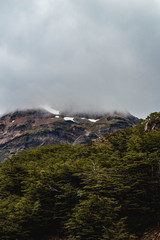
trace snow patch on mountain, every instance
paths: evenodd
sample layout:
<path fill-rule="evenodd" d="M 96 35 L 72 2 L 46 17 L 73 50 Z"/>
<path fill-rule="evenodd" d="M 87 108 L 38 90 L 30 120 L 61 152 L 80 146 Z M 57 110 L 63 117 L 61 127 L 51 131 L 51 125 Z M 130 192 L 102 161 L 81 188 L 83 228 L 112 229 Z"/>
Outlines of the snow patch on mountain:
<path fill-rule="evenodd" d="M 100 119 L 92 119 L 82 118 L 80 118 L 84 120 L 85 119 L 90 121 L 91 122 L 96 122 Z"/>
<path fill-rule="evenodd" d="M 64 120 L 67 121 L 69 120 L 74 122 L 74 118 L 72 117 L 64 117 Z"/>
<path fill-rule="evenodd" d="M 92 122 L 96 122 L 100 119 L 87 119 Z"/>
<path fill-rule="evenodd" d="M 47 106 L 43 106 L 44 109 L 51 113 L 55 115 L 59 115 L 60 113 L 60 111 L 56 110 L 51 107 L 46 105 Z"/>

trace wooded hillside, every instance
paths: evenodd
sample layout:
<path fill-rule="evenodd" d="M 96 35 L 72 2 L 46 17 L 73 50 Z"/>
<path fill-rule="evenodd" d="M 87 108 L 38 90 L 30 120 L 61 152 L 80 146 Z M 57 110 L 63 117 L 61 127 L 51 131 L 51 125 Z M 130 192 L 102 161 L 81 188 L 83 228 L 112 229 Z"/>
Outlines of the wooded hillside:
<path fill-rule="evenodd" d="M 139 239 L 145 230 L 158 225 L 160 221 L 160 129 L 155 130 L 145 129 L 146 122 L 139 122 L 136 127 L 117 131 L 104 136 L 104 143 L 98 142 L 91 144 L 80 146 L 59 145 L 45 146 L 35 149 L 28 150 L 20 153 L 0 165 L 0 239 L 5 240 L 35 240 L 44 239 L 48 236 L 59 236 L 67 239 L 92 240 L 124 240 Z"/>

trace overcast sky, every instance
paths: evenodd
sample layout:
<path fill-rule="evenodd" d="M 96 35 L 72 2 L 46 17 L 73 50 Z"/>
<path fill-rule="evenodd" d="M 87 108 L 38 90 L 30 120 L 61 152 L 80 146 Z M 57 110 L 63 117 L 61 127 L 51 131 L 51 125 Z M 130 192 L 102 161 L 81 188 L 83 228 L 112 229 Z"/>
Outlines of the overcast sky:
<path fill-rule="evenodd" d="M 114 110 L 127 111 L 139 117 L 145 117 L 151 112 L 160 110 L 160 0 L 5 0 L 0 2 L 0 112 L 2 113 L 19 108 L 26 108 L 50 105 L 57 109 L 71 109 L 79 111 L 109 111 Z"/>

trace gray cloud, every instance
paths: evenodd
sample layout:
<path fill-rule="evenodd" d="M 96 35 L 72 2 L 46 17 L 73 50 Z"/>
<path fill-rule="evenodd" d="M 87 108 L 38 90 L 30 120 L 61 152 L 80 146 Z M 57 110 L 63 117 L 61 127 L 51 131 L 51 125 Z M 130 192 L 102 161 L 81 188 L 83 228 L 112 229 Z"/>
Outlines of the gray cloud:
<path fill-rule="evenodd" d="M 159 78 L 160 74 L 159 66 L 160 58 L 160 32 L 159 28 L 160 16 L 160 4 L 158 0 L 120 0 L 48 0 L 8 0 L 0 2 L 0 71 L 1 75 L 0 84 L 0 113 L 18 108 L 31 107 L 36 107 L 46 105 L 50 105 L 56 108 L 61 109 L 71 108 L 79 111 L 85 111 L 89 110 L 96 111 L 126 110 L 138 116 L 145 116 L 153 111 L 159 111 L 160 99 L 159 94 L 160 82 Z"/>

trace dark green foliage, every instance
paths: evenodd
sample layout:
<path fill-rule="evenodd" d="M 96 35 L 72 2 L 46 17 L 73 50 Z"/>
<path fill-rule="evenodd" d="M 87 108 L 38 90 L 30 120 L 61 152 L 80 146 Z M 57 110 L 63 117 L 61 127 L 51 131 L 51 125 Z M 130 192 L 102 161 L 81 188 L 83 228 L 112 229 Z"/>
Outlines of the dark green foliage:
<path fill-rule="evenodd" d="M 0 239 L 5 240 L 36 240 L 44 239 L 45 236 L 64 236 L 68 239 L 91 240 L 124 240 L 137 239 L 145 229 L 152 225 L 155 226 L 159 224 L 160 220 L 160 131 L 143 131 L 143 122 L 138 124 L 136 128 L 122 130 L 105 136 L 107 144 L 101 144 L 97 143 L 88 145 L 80 146 L 56 145 L 43 147 L 22 152 L 8 160 L 0 165 Z M 152 117 L 158 121 L 154 113 Z"/>

